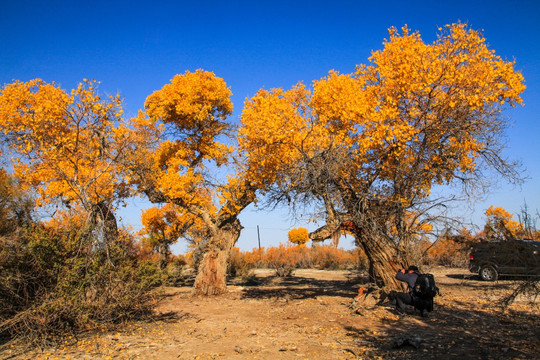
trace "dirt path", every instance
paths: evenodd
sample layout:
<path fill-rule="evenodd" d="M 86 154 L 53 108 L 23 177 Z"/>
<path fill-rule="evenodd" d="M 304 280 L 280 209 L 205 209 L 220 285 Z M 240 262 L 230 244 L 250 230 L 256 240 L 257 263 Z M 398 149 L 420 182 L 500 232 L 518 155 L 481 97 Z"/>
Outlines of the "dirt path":
<path fill-rule="evenodd" d="M 258 271 L 258 286 L 231 285 L 228 295 L 217 298 L 193 298 L 188 287 L 165 288 L 167 296 L 157 309 L 161 316 L 159 321 L 133 324 L 115 333 L 94 334 L 54 349 L 34 350 L 16 356 L 18 347 L 0 354 L 1 359 L 263 359 L 408 359 L 420 357 L 426 359 L 540 359 L 540 319 L 537 309 L 520 300 L 504 315 L 492 305 L 512 284 L 511 280 L 486 284 L 472 276 L 464 269 L 430 269 L 435 274 L 442 296 L 436 298 L 436 309 L 428 319 L 422 318 L 412 311 L 407 316 L 398 316 L 392 306 L 381 306 L 363 315 L 354 314 L 349 307 L 359 289 L 358 280 L 346 271 L 297 270 L 294 277 L 282 279 L 273 277 L 271 271 Z"/>

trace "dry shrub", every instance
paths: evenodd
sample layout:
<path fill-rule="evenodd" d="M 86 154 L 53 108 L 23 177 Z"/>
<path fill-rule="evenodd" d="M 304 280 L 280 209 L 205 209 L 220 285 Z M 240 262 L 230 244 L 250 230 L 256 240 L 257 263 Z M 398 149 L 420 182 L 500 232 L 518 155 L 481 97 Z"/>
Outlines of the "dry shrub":
<path fill-rule="evenodd" d="M 505 311 L 508 310 L 509 306 L 519 297 L 517 296 L 523 296 L 530 306 L 534 306 L 538 307 L 538 299 L 540 296 L 540 282 L 538 278 L 530 278 L 517 282 L 517 283 L 510 292 L 501 297 L 497 302 L 500 308 Z"/>
<path fill-rule="evenodd" d="M 95 239 L 82 237 L 72 228 L 52 229 L 37 225 L 31 228 L 1 239 L 0 254 L 0 335 L 9 338 L 21 337 L 29 344 L 51 344 L 66 336 L 87 330 L 109 328 L 128 320 L 143 317 L 149 314 L 155 299 L 151 291 L 155 285 L 162 280 L 154 263 L 138 261 L 133 239 L 126 233 L 120 232 L 118 238 L 106 245 L 97 246 Z"/>
<path fill-rule="evenodd" d="M 255 267 L 254 257 L 249 255 L 249 252 L 243 252 L 238 247 L 234 247 L 231 253 L 228 266 L 228 275 L 232 277 L 243 277 L 248 275 L 251 269 Z"/>
<path fill-rule="evenodd" d="M 470 247 L 468 243 L 457 241 L 451 238 L 442 238 L 428 249 L 423 262 L 430 264 L 434 264 L 451 267 L 466 267 L 468 263 L 468 255 Z"/>
<path fill-rule="evenodd" d="M 279 247 L 272 247 L 267 249 L 266 254 L 266 260 L 269 267 L 275 270 L 277 276 L 282 277 L 290 276 L 296 267 L 300 259 L 301 252 L 297 250 L 301 248 L 297 246 L 279 244 Z"/>
<path fill-rule="evenodd" d="M 336 270 L 338 269 L 357 268 L 358 257 L 351 251 L 345 251 L 334 246 L 318 246 L 313 248 L 312 249 L 312 261 L 315 268 Z"/>
<path fill-rule="evenodd" d="M 153 257 L 152 262 L 161 271 L 163 280 L 163 285 L 172 286 L 176 286 L 185 283 L 186 279 L 186 270 L 189 266 L 188 261 L 184 255 L 170 255 L 165 268 L 161 269 L 162 261 L 162 257 Z"/>
<path fill-rule="evenodd" d="M 272 247 L 265 249 L 254 249 L 251 251 L 242 251 L 235 247 L 231 254 L 228 271 L 230 276 L 235 276 L 248 277 L 254 268 L 271 268 L 275 270 L 277 275 L 282 277 L 291 275 L 294 269 L 304 268 L 333 269 L 362 269 L 367 267 L 367 259 L 363 251 L 358 248 L 353 250 L 346 250 L 337 248 L 333 246 L 317 246 L 313 247 L 299 246 L 289 244 L 285 245 L 281 244 L 277 247 Z"/>

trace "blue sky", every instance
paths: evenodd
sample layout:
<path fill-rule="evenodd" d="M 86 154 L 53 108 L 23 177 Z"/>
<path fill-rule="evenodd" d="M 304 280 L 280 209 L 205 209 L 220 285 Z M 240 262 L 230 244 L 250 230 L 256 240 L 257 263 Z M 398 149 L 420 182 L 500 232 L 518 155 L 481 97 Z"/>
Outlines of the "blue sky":
<path fill-rule="evenodd" d="M 0 1 L 0 84 L 36 78 L 58 82 L 64 89 L 71 89 L 84 78 L 93 78 L 102 82 L 101 90 L 108 93 L 121 93 L 127 116 L 133 115 L 142 107 L 147 96 L 164 85 L 176 74 L 201 68 L 224 78 L 234 94 L 235 110 L 231 120 L 236 121 L 240 115 L 244 99 L 253 95 L 259 88 L 290 87 L 300 80 L 308 84 L 324 76 L 332 69 L 347 73 L 352 72 L 357 64 L 366 63 L 371 51 L 380 49 L 389 27 L 406 25 L 422 34 L 424 41 L 431 42 L 435 39 L 438 27 L 459 21 L 468 23 L 472 28 L 482 30 L 488 44 L 503 58 L 516 61 L 516 68 L 523 73 L 528 88 L 523 95 L 525 105 L 506 112 L 513 125 L 507 132 L 507 157 L 522 160 L 528 179 L 521 189 L 502 183 L 485 199 L 463 208 L 464 217 L 479 224 L 483 219 L 483 211 L 491 205 L 502 206 L 512 212 L 519 212 L 525 199 L 532 210 L 540 209 L 539 124 L 540 104 L 540 42 L 537 35 L 540 22 L 540 1 L 386 1 L 375 4 L 371 1 L 177 1 Z M 286 241 L 288 229 L 307 224 L 291 221 L 286 210 L 254 212 L 250 207 L 241 217 L 245 229 L 238 243 L 243 250 L 257 246 L 256 226 L 260 226 L 262 246 L 269 246 Z M 124 223 L 139 227 L 140 210 L 148 204 L 138 200 L 121 213 Z M 343 245 L 351 247 L 350 238 Z"/>

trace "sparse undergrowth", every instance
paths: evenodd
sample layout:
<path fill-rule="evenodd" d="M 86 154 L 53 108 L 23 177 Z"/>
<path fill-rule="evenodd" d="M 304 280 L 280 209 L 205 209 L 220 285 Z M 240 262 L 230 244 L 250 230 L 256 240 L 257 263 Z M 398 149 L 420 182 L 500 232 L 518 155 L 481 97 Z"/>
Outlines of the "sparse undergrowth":
<path fill-rule="evenodd" d="M 536 357 L 540 349 L 537 341 L 539 316 L 537 305 L 520 296 L 504 313 L 496 305 L 496 300 L 512 291 L 515 281 L 505 280 L 494 283 L 483 282 L 465 270 L 438 267 L 426 269 L 435 274 L 442 295 L 436 298 L 436 309 L 426 320 L 411 310 L 406 316 L 399 316 L 390 304 L 378 307 L 360 316 L 352 312 L 348 307 L 358 293 L 359 278 L 349 271 L 297 270 L 292 277 L 278 278 L 271 269 L 254 271 L 259 284 L 249 287 L 239 278 L 230 283 L 230 292 L 217 301 L 213 298 L 193 298 L 189 286 L 165 288 L 166 297 L 156 310 L 161 319 L 153 322 L 132 322 L 114 332 L 94 332 L 51 348 L 35 349 L 22 353 L 18 344 L 3 351 L 0 358 L 27 359 L 104 359 L 108 358 L 129 359 L 144 359 L 158 357 L 162 359 L 215 359 L 224 358 L 247 359 L 304 359 L 409 359 L 417 357 L 428 359 L 531 359 Z"/>
<path fill-rule="evenodd" d="M 36 226 L 7 237 L 0 238 L 0 335 L 6 342 L 10 339 L 19 339 L 30 346 L 44 346 L 58 343 L 67 338 L 76 336 L 85 331 L 99 329 L 109 329 L 125 321 L 139 319 L 149 315 L 156 299 L 151 290 L 160 282 L 160 276 L 154 264 L 141 262 L 130 251 L 134 250 L 131 237 L 120 236 L 105 247 L 100 249 L 87 239 L 72 237 L 70 233 L 52 231 L 42 226 Z"/>

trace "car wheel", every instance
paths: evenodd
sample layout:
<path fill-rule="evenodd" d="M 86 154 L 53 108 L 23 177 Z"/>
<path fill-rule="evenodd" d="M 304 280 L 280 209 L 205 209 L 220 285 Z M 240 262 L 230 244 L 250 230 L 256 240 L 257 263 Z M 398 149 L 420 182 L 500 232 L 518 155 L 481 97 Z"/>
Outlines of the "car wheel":
<path fill-rule="evenodd" d="M 482 280 L 487 281 L 496 281 L 498 278 L 498 274 L 496 270 L 493 266 L 489 265 L 487 265 L 482 267 L 479 273 L 480 276 Z"/>

